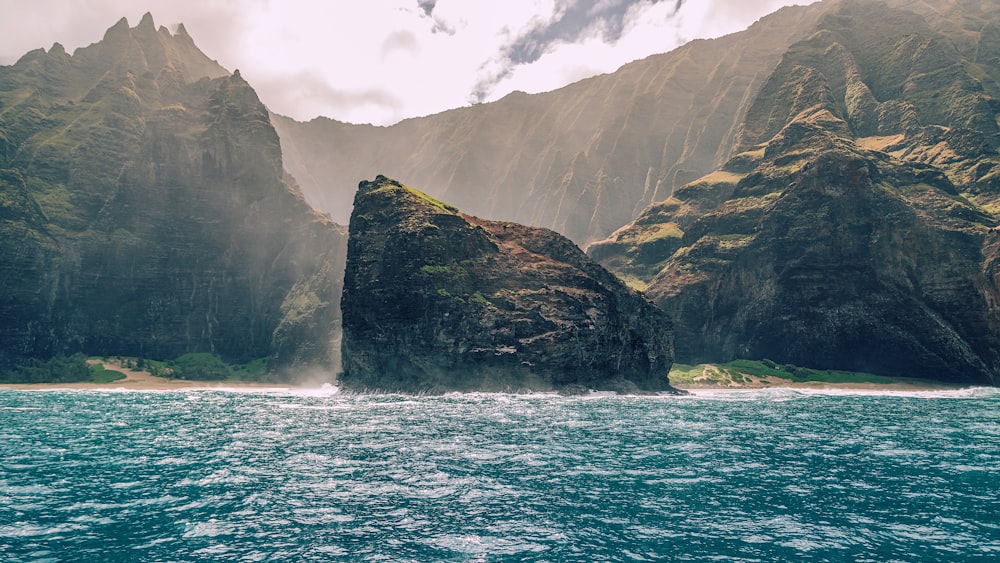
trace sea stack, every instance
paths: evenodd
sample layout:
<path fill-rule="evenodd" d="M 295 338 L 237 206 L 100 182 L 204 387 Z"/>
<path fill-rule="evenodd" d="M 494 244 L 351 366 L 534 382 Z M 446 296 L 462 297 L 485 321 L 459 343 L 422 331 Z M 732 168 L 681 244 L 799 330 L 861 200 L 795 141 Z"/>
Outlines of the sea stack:
<path fill-rule="evenodd" d="M 373 180 L 360 182 L 350 223 L 345 285 L 342 301 L 343 327 L 341 385 L 344 389 L 405 392 L 581 390 L 596 389 L 624 392 L 673 391 L 666 377 L 673 361 L 670 317 L 591 260 L 568 239 L 550 230 L 476 218 L 382 175 Z"/>

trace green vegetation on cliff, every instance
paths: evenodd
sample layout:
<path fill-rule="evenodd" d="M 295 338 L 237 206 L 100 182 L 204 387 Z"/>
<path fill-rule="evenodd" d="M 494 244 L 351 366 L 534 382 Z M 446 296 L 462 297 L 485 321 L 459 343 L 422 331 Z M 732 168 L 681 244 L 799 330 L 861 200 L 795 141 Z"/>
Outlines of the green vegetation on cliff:
<path fill-rule="evenodd" d="M 276 371 L 307 366 L 337 370 L 340 291 L 347 232 L 307 206 L 296 186 L 285 179 L 280 146 L 266 109 L 238 72 L 230 74 L 199 52 L 181 27 L 175 34 L 155 26 L 148 14 L 132 29 L 124 19 L 107 31 L 103 40 L 69 55 L 61 47 L 30 52 L 12 66 L 0 67 L 0 236 L 0 369 L 25 364 L 26 360 L 78 353 L 168 359 L 190 353 L 213 352 L 232 365 L 267 357 Z"/>
<path fill-rule="evenodd" d="M 676 355 L 682 363 L 724 363 L 739 358 L 771 358 L 785 365 L 810 365 L 825 369 L 984 384 L 1000 383 L 1000 243 L 995 203 L 1000 196 L 998 126 L 1000 59 L 980 59 L 981 46 L 988 49 L 1000 17 L 1000 6 L 993 3 L 954 2 L 936 11 L 921 3 L 851 0 L 830 4 L 810 34 L 787 50 L 752 102 L 739 129 L 733 155 L 717 172 L 677 188 L 671 197 L 648 207 L 631 223 L 588 248 L 590 255 L 643 290 L 674 318 Z M 650 242 L 651 233 L 675 233 L 668 244 Z"/>

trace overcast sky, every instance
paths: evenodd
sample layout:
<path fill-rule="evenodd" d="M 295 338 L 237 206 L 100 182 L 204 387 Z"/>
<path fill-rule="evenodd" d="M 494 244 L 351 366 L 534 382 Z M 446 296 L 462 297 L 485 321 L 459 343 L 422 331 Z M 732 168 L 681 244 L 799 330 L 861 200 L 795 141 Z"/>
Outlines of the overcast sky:
<path fill-rule="evenodd" d="M 303 120 L 322 115 L 354 123 L 390 124 L 404 118 L 430 114 L 469 104 L 499 99 L 513 90 L 536 92 L 551 90 L 595 74 L 611 72 L 627 62 L 672 49 L 692 39 L 715 37 L 741 30 L 783 5 L 808 4 L 809 0 L 199 0 L 0 0 L 0 64 L 11 65 L 26 51 L 60 42 L 69 52 L 100 40 L 105 30 L 124 16 L 134 28 L 144 12 L 151 12 L 156 24 L 173 30 L 181 21 L 198 46 L 228 70 L 239 69 L 271 110 Z"/>

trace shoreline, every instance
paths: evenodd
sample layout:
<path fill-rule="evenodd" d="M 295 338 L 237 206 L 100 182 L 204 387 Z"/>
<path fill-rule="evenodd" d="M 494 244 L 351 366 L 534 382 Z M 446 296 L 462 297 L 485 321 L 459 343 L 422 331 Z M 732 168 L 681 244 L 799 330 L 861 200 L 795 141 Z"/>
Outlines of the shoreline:
<path fill-rule="evenodd" d="M 252 389 L 266 389 L 277 390 L 307 388 L 289 383 L 279 384 L 235 380 L 217 381 L 205 381 L 174 379 L 156 376 L 144 371 L 139 371 L 123 367 L 117 360 L 87 360 L 88 364 L 103 364 L 105 368 L 125 374 L 126 378 L 106 383 L 89 382 L 13 384 L 0 384 L 0 389 L 25 390 L 128 390 L 151 391 L 193 390 Z"/>
<path fill-rule="evenodd" d="M 961 385 L 930 381 L 926 382 L 915 382 L 911 380 L 888 383 L 857 382 L 833 383 L 814 381 L 798 382 L 777 378 L 769 384 L 754 383 L 742 385 L 685 384 L 671 384 L 676 388 L 695 394 L 702 392 L 730 392 L 757 391 L 769 389 L 781 389 L 827 391 L 866 391 L 915 392 L 953 391 L 975 387 L 970 385 Z"/>
<path fill-rule="evenodd" d="M 236 380 L 214 381 L 183 380 L 155 376 L 147 372 L 123 367 L 117 360 L 88 360 L 88 364 L 102 363 L 108 369 L 124 373 L 126 377 L 109 383 L 82 382 L 64 383 L 0 384 L 0 390 L 124 390 L 147 391 L 198 390 L 297 390 L 318 389 L 326 385 L 336 385 L 330 382 L 310 384 L 278 383 L 268 383 Z M 796 381 L 774 377 L 754 378 L 745 383 L 720 384 L 711 381 L 697 382 L 671 383 L 674 388 L 695 395 L 713 393 L 727 393 L 750 392 L 768 389 L 782 389 L 816 391 L 880 392 L 921 392 L 954 391 L 976 387 L 933 381 L 921 381 L 910 379 L 885 383 L 863 382 L 850 382 L 834 383 L 815 381 Z"/>
<path fill-rule="evenodd" d="M 287 383 L 268 383 L 233 380 L 229 381 L 201 381 L 169 379 L 131 370 L 115 369 L 126 374 L 127 378 L 107 383 L 82 382 L 68 383 L 0 384 L 0 389 L 36 391 L 77 390 L 173 391 L 178 390 L 270 390 L 276 391 L 319 389 L 332 383 L 306 385 Z M 788 381 L 771 385 L 743 385 L 739 386 L 705 385 L 674 385 L 675 388 L 694 396 L 707 394 L 752 392 L 770 389 L 781 389 L 807 391 L 888 392 L 898 393 L 956 391 L 974 387 L 933 383 L 922 384 L 908 383 L 847 383 L 797 382 Z"/>
<path fill-rule="evenodd" d="M 805 385 L 798 383 L 791 383 L 787 385 L 728 387 L 699 386 L 687 387 L 675 387 L 686 392 L 691 396 L 703 396 L 708 395 L 750 393 L 768 390 L 782 390 L 821 394 L 825 393 L 866 394 L 876 395 L 887 394 L 931 393 L 952 392 L 973 389 L 977 387 L 973 386 L 917 385 L 903 384 L 833 384 Z"/>

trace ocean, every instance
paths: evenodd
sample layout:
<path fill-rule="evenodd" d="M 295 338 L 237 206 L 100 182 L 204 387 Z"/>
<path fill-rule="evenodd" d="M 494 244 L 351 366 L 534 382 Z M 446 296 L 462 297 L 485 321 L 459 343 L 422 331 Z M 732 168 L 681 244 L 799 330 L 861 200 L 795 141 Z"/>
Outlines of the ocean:
<path fill-rule="evenodd" d="M 313 391 L 28 391 L 0 390 L 0 560 L 7 562 L 118 561 L 725 561 L 1000 561 L 1000 391 L 993 389 L 892 393 L 769 390 L 676 397 L 652 397 L 462 394 L 428 397 L 341 394 L 329 387 Z"/>

